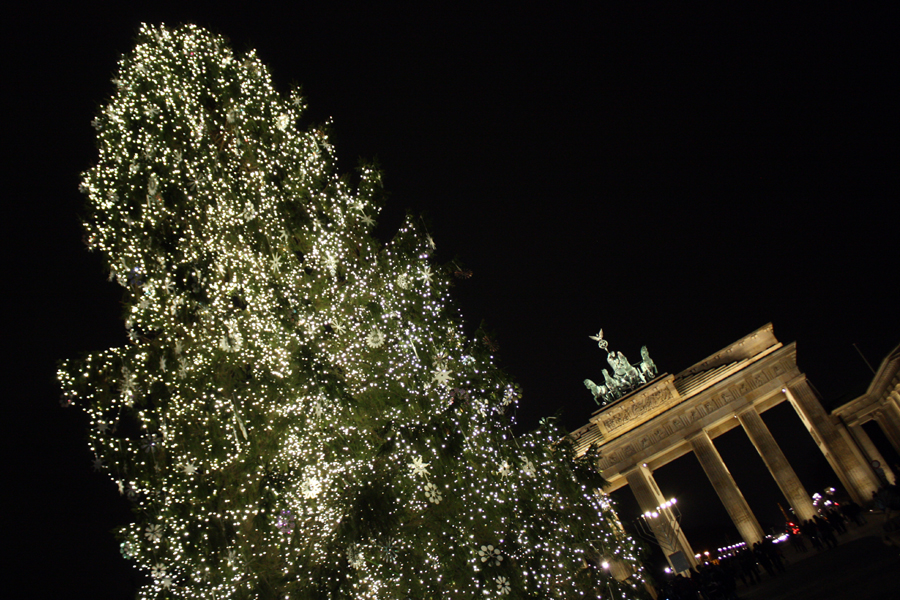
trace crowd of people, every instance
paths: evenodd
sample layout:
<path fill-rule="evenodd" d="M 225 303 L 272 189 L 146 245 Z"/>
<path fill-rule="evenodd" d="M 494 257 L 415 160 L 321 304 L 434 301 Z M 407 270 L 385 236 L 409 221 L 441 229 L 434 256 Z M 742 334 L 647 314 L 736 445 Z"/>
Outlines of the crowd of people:
<path fill-rule="evenodd" d="M 738 584 L 746 588 L 761 583 L 764 574 L 771 578 L 785 572 L 787 561 L 779 544 L 768 537 L 750 547 L 746 545 L 736 551 L 731 551 L 690 569 L 688 575 L 676 574 L 663 583 L 658 596 L 659 600 L 737 600 Z M 837 506 L 833 504 L 825 507 L 814 518 L 790 527 L 788 532 L 791 545 L 796 552 L 823 551 L 838 545 L 837 537 L 847 532 L 848 525 L 862 526 L 867 523 L 862 507 L 851 501 Z"/>
<path fill-rule="evenodd" d="M 762 582 L 764 572 L 770 579 L 784 572 L 787 562 L 780 545 L 768 537 L 750 546 L 743 545 L 738 551 L 732 548 L 689 570 L 687 575 L 677 574 L 663 582 L 658 591 L 658 600 L 737 600 L 738 581 L 745 589 Z M 789 523 L 787 530 L 788 539 L 796 555 L 826 551 L 838 545 L 838 537 L 848 532 L 848 527 L 860 527 L 868 523 L 865 509 L 851 499 L 840 503 L 827 502 L 813 518 L 799 523 Z M 900 487 L 882 477 L 881 487 L 873 494 L 869 508 L 876 513 L 884 514 L 883 542 L 900 548 Z"/>

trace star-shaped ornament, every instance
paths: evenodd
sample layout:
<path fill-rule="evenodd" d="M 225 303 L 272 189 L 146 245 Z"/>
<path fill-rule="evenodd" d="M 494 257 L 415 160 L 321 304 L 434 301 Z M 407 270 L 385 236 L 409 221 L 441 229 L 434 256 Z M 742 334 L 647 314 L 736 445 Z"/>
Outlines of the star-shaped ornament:
<path fill-rule="evenodd" d="M 451 372 L 445 368 L 442 367 L 435 370 L 433 376 L 433 382 L 439 385 L 446 385 L 450 378 Z"/>
<path fill-rule="evenodd" d="M 412 475 L 418 477 L 427 477 L 428 473 L 427 468 L 430 463 L 426 462 L 423 462 L 422 457 L 416 456 L 409 465 Z"/>

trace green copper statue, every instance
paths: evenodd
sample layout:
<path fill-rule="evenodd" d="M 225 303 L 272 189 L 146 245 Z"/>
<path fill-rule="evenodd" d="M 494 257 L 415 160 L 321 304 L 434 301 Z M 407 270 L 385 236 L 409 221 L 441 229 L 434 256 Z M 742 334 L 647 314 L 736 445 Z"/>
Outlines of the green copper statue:
<path fill-rule="evenodd" d="M 607 361 L 612 370 L 612 376 L 607 370 L 603 368 L 604 383 L 599 385 L 588 379 L 584 379 L 584 384 L 591 393 L 596 403 L 601 406 L 615 401 L 655 378 L 658 372 L 655 363 L 650 357 L 646 346 L 642 346 L 641 351 L 642 361 L 633 365 L 627 361 L 622 352 L 613 352 L 608 349 L 609 343 L 603 338 L 603 330 L 601 329 L 596 336 L 588 336 L 593 340 L 598 342 L 598 347 L 607 352 Z"/>

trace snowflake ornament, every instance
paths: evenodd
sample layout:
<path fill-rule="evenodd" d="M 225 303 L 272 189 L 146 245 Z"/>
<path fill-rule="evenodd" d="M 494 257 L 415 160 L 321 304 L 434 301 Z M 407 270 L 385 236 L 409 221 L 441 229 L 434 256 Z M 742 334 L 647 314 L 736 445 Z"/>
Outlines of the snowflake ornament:
<path fill-rule="evenodd" d="M 275 525 L 284 535 L 288 536 L 292 534 L 295 524 L 294 516 L 290 510 L 285 509 L 281 511 L 276 521 Z"/>
<path fill-rule="evenodd" d="M 366 337 L 366 341 L 367 345 L 371 348 L 379 348 L 384 344 L 385 338 L 384 334 L 376 327 L 372 329 Z"/>
<path fill-rule="evenodd" d="M 197 472 L 197 468 L 193 462 L 188 462 L 182 466 L 182 470 L 184 474 L 188 475 L 192 475 Z"/>
<path fill-rule="evenodd" d="M 433 284 L 433 273 L 431 270 L 430 265 L 425 265 L 420 272 L 419 279 L 423 281 L 427 285 Z"/>
<path fill-rule="evenodd" d="M 511 471 L 511 467 L 505 459 L 501 464 L 499 468 L 498 473 L 504 478 L 510 475 Z"/>
<path fill-rule="evenodd" d="M 226 555 L 227 566 L 236 566 L 238 556 L 236 550 L 233 548 L 229 548 Z"/>
<path fill-rule="evenodd" d="M 145 452 L 150 452 L 154 451 L 161 441 L 160 437 L 156 434 L 149 434 L 144 437 L 142 442 L 142 446 Z"/>
<path fill-rule="evenodd" d="M 381 549 L 386 561 L 391 563 L 395 562 L 398 556 L 399 546 L 399 541 L 395 538 L 388 537 L 382 545 Z"/>
<path fill-rule="evenodd" d="M 347 554 L 348 561 L 351 567 L 357 570 L 363 567 L 365 563 L 361 552 L 356 544 L 353 544 L 348 547 Z"/>
<path fill-rule="evenodd" d="M 327 255 L 324 261 L 324 265 L 329 272 L 334 276 L 336 273 L 338 264 L 336 258 L 330 255 Z"/>
<path fill-rule="evenodd" d="M 145 538 L 149 540 L 152 543 L 156 543 L 160 542 L 162 538 L 163 526 L 160 524 L 153 524 L 149 525 L 145 531 Z"/>
<path fill-rule="evenodd" d="M 219 348 L 227 352 L 237 352 L 242 346 L 243 339 L 239 331 L 235 325 L 230 323 L 226 323 L 226 329 L 219 343 Z"/>
<path fill-rule="evenodd" d="M 423 462 L 422 457 L 416 456 L 409 465 L 413 477 L 419 477 L 428 478 L 427 466 L 431 463 Z"/>
<path fill-rule="evenodd" d="M 489 563 L 494 566 L 498 565 L 502 562 L 503 558 L 499 549 L 496 548 L 489 544 L 487 545 L 482 545 L 479 549 L 478 554 L 482 563 Z"/>
<path fill-rule="evenodd" d="M 316 419 L 320 419 L 323 417 L 325 410 L 323 405 L 321 401 L 316 401 L 313 406 L 313 414 Z"/>
<path fill-rule="evenodd" d="M 536 468 L 531 460 L 526 460 L 521 470 L 529 477 L 534 477 L 536 473 Z"/>
<path fill-rule="evenodd" d="M 166 575 L 166 568 L 164 564 L 160 563 L 156 563 L 151 569 L 151 576 L 155 579 L 160 579 Z"/>
<path fill-rule="evenodd" d="M 436 368 L 433 374 L 433 382 L 439 385 L 447 385 L 450 378 L 451 372 L 444 367 L 440 366 Z"/>
<path fill-rule="evenodd" d="M 505 576 L 501 576 L 496 579 L 498 593 L 501 595 L 508 595 L 511 590 L 511 586 L 509 581 Z"/>
<path fill-rule="evenodd" d="M 246 206 L 244 211 L 241 216 L 246 224 L 251 221 L 256 218 L 256 212 L 252 204 L 248 202 Z"/>
<path fill-rule="evenodd" d="M 134 555 L 133 545 L 128 541 L 123 541 L 120 545 L 120 553 L 125 560 L 130 560 Z"/>
<path fill-rule="evenodd" d="M 123 367 L 122 370 L 122 379 L 120 385 L 120 389 L 124 396 L 130 393 L 134 390 L 134 376 L 127 368 Z"/>
<path fill-rule="evenodd" d="M 513 389 L 507 389 L 500 403 L 504 406 L 508 406 L 514 402 L 517 398 L 517 395 Z"/>
<path fill-rule="evenodd" d="M 301 493 L 305 499 L 312 499 L 318 496 L 322 490 L 322 484 L 316 477 L 311 477 L 304 481 L 301 486 Z"/>
<path fill-rule="evenodd" d="M 425 495 L 429 501 L 435 504 L 439 504 L 442 500 L 442 496 L 439 489 L 434 484 L 429 482 L 425 486 Z"/>

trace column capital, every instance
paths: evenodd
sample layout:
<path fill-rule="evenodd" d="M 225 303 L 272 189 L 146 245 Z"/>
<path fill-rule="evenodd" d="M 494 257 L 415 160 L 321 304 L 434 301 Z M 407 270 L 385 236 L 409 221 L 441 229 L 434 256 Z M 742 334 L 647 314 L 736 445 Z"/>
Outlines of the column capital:
<path fill-rule="evenodd" d="M 735 416 L 739 418 L 743 415 L 747 413 L 752 412 L 759 414 L 754 404 L 749 404 L 744 406 L 740 407 L 734 411 Z"/>
<path fill-rule="evenodd" d="M 684 438 L 687 442 L 691 443 L 695 440 L 705 438 L 709 440 L 713 439 L 709 435 L 706 429 L 701 429 L 692 433 Z"/>
<path fill-rule="evenodd" d="M 652 474 L 653 470 L 649 468 L 648 463 L 639 463 L 631 466 L 621 471 L 621 475 L 627 479 L 628 475 L 638 471 L 646 470 L 648 473 Z"/>

